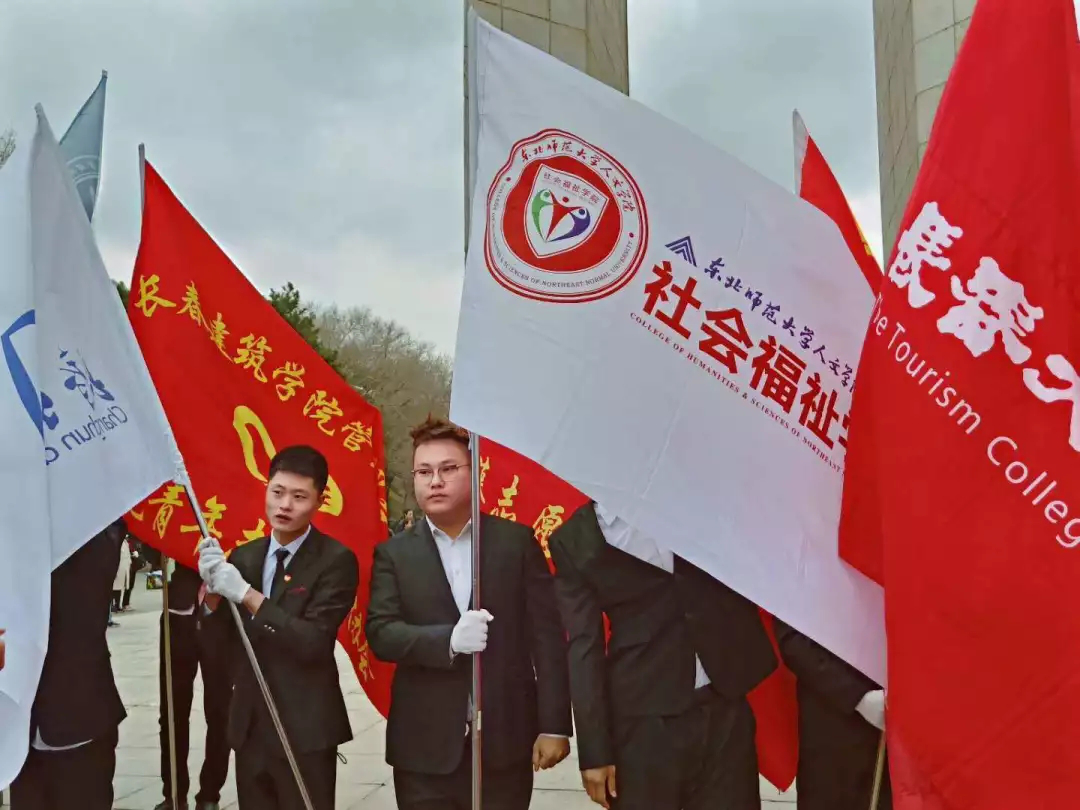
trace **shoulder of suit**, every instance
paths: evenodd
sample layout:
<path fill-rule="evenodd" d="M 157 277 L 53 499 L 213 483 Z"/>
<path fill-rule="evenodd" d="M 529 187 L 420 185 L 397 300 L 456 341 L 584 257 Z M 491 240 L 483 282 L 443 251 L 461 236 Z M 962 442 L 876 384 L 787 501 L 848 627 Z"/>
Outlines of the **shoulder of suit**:
<path fill-rule="evenodd" d="M 532 528 L 526 525 L 508 519 L 493 515 L 483 515 L 481 522 L 481 542 L 483 542 L 483 536 L 484 532 L 496 533 L 503 537 L 511 538 L 511 542 L 515 538 L 519 541 L 535 542 L 535 536 Z"/>
<path fill-rule="evenodd" d="M 596 521 L 593 505 L 590 500 L 574 511 L 559 528 L 554 531 L 549 539 L 549 545 L 557 545 L 562 546 L 572 542 L 578 535 L 581 528 L 590 520 Z"/>
<path fill-rule="evenodd" d="M 356 555 L 352 549 L 337 539 L 323 532 L 312 526 L 311 533 L 305 542 L 313 541 L 320 544 L 324 553 L 336 555 L 349 556 L 355 557 Z"/>

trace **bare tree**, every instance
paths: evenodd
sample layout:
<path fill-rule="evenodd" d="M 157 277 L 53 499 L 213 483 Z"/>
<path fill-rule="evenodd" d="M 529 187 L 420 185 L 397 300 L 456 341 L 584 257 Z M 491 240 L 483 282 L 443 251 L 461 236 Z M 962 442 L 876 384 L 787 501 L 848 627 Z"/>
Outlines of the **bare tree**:
<path fill-rule="evenodd" d="M 452 364 L 449 357 L 439 353 L 429 344 L 418 340 L 396 322 L 378 317 L 367 308 L 343 309 L 327 307 L 317 310 L 316 323 L 321 342 L 328 349 L 336 352 L 338 366 L 346 379 L 372 404 L 382 411 L 387 469 L 388 506 L 392 522 L 406 507 L 415 503 L 411 476 L 412 452 L 409 430 L 430 415 L 445 417 L 448 413 Z"/>
<path fill-rule="evenodd" d="M 15 150 L 16 146 L 15 134 L 13 130 L 9 129 L 0 134 L 0 168 L 4 165 L 11 156 Z"/>

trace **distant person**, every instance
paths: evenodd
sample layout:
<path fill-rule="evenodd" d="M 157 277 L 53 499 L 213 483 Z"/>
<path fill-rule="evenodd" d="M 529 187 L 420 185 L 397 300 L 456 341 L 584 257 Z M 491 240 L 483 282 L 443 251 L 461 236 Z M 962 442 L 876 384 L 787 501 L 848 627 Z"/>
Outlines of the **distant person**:
<path fill-rule="evenodd" d="M 48 647 L 31 714 L 31 746 L 26 762 L 11 787 L 12 810 L 112 810 L 118 727 L 126 715 L 114 678 L 106 636 L 107 616 L 126 526 L 122 518 L 95 536 L 52 572 Z"/>
<path fill-rule="evenodd" d="M 137 575 L 145 564 L 145 560 L 142 549 L 142 544 L 133 535 L 129 535 L 127 539 L 130 550 L 130 557 L 129 576 L 126 589 L 123 591 L 120 603 L 120 612 L 129 612 L 132 594 L 137 580 Z"/>
<path fill-rule="evenodd" d="M 335 660 L 336 633 L 356 602 L 359 573 L 358 559 L 348 547 L 318 530 L 311 522 L 322 501 L 329 475 L 326 457 L 310 446 L 291 446 L 280 451 L 270 462 L 265 509 L 272 535 L 234 548 L 228 562 L 216 541 L 205 538 L 200 547 L 199 572 L 213 594 L 205 598 L 208 609 L 216 609 L 219 595 L 236 604 L 276 704 L 315 810 L 334 810 L 338 746 L 353 738 Z M 225 623 L 232 639 L 233 689 L 229 720 L 229 741 L 236 753 L 236 779 L 239 810 L 302 810 L 302 797 L 228 609 L 218 609 L 216 619 Z"/>
<path fill-rule="evenodd" d="M 885 722 L 885 693 L 878 684 L 809 638 L 777 619 L 774 626 L 781 655 L 786 665 L 796 676 L 799 713 L 799 758 L 796 782 L 798 810 L 862 810 L 868 806 L 872 792 L 879 743 Z M 893 804 L 886 765 L 878 809 L 889 810 Z"/>
<path fill-rule="evenodd" d="M 482 610 L 471 610 L 473 529 L 472 521 L 469 433 L 443 420 L 429 420 L 412 431 L 414 488 L 426 518 L 375 548 L 366 626 L 367 639 L 377 659 L 396 663 L 386 735 L 386 760 L 393 768 L 395 795 L 399 810 L 470 809 L 472 757 L 469 735 L 472 668 L 475 657 L 482 653 L 483 807 L 522 810 L 530 805 L 535 771 L 552 767 L 567 757 L 572 730 L 565 638 L 556 607 L 552 577 L 541 549 L 529 527 L 485 514 L 480 527 Z"/>
<path fill-rule="evenodd" d="M 203 762 L 199 777 L 199 789 L 195 796 L 194 810 L 219 810 L 221 791 L 228 775 L 230 751 L 227 735 L 231 689 L 227 648 L 230 635 L 224 622 L 211 620 L 199 610 L 199 594 L 203 582 L 196 571 L 177 563 L 169 582 L 169 600 L 167 612 L 163 611 L 159 628 L 159 732 L 160 764 L 164 800 L 154 810 L 173 810 L 170 747 L 166 684 L 166 661 L 164 649 L 164 621 L 169 620 L 176 745 L 177 789 L 180 810 L 187 810 L 187 797 L 190 787 L 188 764 L 190 741 L 190 719 L 196 673 L 202 670 L 203 708 L 206 726 Z"/>

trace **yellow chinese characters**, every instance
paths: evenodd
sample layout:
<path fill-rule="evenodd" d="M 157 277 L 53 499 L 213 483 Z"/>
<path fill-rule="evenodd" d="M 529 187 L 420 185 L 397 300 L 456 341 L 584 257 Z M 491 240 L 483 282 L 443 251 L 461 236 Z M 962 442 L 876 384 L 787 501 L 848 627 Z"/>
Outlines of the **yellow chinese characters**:
<path fill-rule="evenodd" d="M 177 314 L 181 315 L 188 314 L 191 319 L 196 323 L 202 326 L 206 326 L 206 322 L 202 310 L 198 292 L 193 282 L 188 283 L 183 300 L 183 306 Z"/>
<path fill-rule="evenodd" d="M 368 642 L 362 641 L 363 635 L 363 614 L 358 606 L 358 602 L 354 599 L 354 605 L 346 621 L 346 626 L 349 638 L 356 652 L 355 668 L 359 677 L 364 681 L 370 680 L 373 676 L 370 664 Z"/>
<path fill-rule="evenodd" d="M 511 485 L 502 489 L 502 493 L 503 497 L 498 500 L 496 508 L 490 514 L 505 518 L 512 521 L 516 521 L 516 513 L 509 511 L 513 506 L 514 499 L 518 493 L 519 476 L 514 475 Z"/>
<path fill-rule="evenodd" d="M 342 442 L 345 448 L 354 452 L 358 451 L 365 445 L 372 446 L 372 427 L 365 427 L 359 420 L 345 425 L 342 429 L 346 435 Z"/>
<path fill-rule="evenodd" d="M 480 499 L 482 505 L 486 500 L 484 493 L 484 487 L 487 473 L 490 469 L 490 457 L 481 457 L 481 465 L 479 473 L 479 479 Z"/>
<path fill-rule="evenodd" d="M 223 537 L 222 532 L 216 528 L 217 522 L 222 519 L 227 509 L 226 505 L 218 502 L 216 495 L 206 501 L 204 505 L 203 517 L 206 523 L 207 529 L 211 535 L 219 539 Z M 200 534 L 200 543 L 201 541 L 201 529 L 199 525 L 195 524 L 189 525 L 182 525 L 180 529 L 181 533 L 185 533 L 196 532 Z"/>
<path fill-rule="evenodd" d="M 297 389 L 304 387 L 303 377 L 306 372 L 305 367 L 297 363 L 286 362 L 285 365 L 275 370 L 272 375 L 275 380 L 282 376 L 283 380 L 274 387 L 281 401 L 287 401 L 295 395 Z"/>
<path fill-rule="evenodd" d="M 177 485 L 170 485 L 160 498 L 151 499 L 148 503 L 152 505 L 157 505 L 158 509 L 154 518 L 153 525 L 159 537 L 163 539 L 175 507 L 183 507 L 184 503 L 179 496 L 185 491 L 183 486 Z"/>
<path fill-rule="evenodd" d="M 327 435 L 332 435 L 336 432 L 336 428 L 328 428 L 328 423 L 336 416 L 342 416 L 344 411 L 339 407 L 335 397 L 327 397 L 327 392 L 320 389 L 310 397 L 303 409 L 303 414 L 315 420 L 318 424 L 319 429 Z"/>
<path fill-rule="evenodd" d="M 229 354 L 224 345 L 225 337 L 230 334 L 222 318 L 222 314 L 218 312 L 215 319 L 207 327 L 209 331 L 211 340 L 214 344 L 225 357 L 232 359 Z"/>
<path fill-rule="evenodd" d="M 139 295 L 135 305 L 147 318 L 152 317 L 158 307 L 175 308 L 176 304 L 159 296 L 160 278 L 157 274 L 142 276 L 138 279 Z"/>
<path fill-rule="evenodd" d="M 550 537 L 563 523 L 565 510 L 563 506 L 557 505 L 548 505 L 540 513 L 532 526 L 536 538 L 541 545 L 546 557 L 551 558 L 548 543 Z"/>
<path fill-rule="evenodd" d="M 246 369 L 251 369 L 256 380 L 265 383 L 267 378 L 261 367 L 265 361 L 265 354 L 272 351 L 263 335 L 257 338 L 252 333 L 240 340 L 241 346 L 237 351 L 237 356 L 232 360 Z"/>
<path fill-rule="evenodd" d="M 260 518 L 255 528 L 251 530 L 243 530 L 243 539 L 237 542 L 237 546 L 243 545 L 264 537 L 269 533 L 266 530 L 266 521 Z"/>

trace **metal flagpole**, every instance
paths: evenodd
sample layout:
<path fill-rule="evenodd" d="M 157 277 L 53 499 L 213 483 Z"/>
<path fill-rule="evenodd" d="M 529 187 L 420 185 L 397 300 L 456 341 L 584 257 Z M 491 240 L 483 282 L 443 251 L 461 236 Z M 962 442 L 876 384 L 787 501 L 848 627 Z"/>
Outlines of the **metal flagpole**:
<path fill-rule="evenodd" d="M 886 749 L 886 733 L 882 731 L 880 738 L 877 755 L 870 808 L 870 810 L 878 810 L 884 773 Z"/>
<path fill-rule="evenodd" d="M 169 585 L 168 568 L 169 558 L 161 553 L 163 608 L 163 638 L 164 650 L 167 720 L 168 738 L 170 750 L 170 795 L 173 810 L 179 810 L 178 795 L 176 749 L 176 739 L 171 647 L 170 615 L 169 610 Z"/>
<path fill-rule="evenodd" d="M 227 599 L 230 610 L 248 659 L 252 667 L 273 723 L 298 787 L 306 810 L 315 810 L 301 774 L 293 751 L 288 739 L 274 700 L 257 659 L 236 605 Z M 211 536 L 201 509 L 190 482 L 180 481 L 184 487 L 190 504 L 196 516 L 203 538 Z"/>
<path fill-rule="evenodd" d="M 471 519 L 472 565 L 472 610 L 481 610 L 480 585 L 480 545 L 481 541 L 480 474 L 481 463 L 479 445 L 479 435 L 470 432 L 471 468 Z M 476 652 L 472 657 L 472 682 L 471 691 L 473 715 L 471 728 L 472 774 L 472 810 L 481 810 L 482 802 L 482 761 L 481 654 Z"/>
<path fill-rule="evenodd" d="M 170 752 L 170 769 L 171 785 L 170 796 L 173 810 L 179 810 L 177 775 L 175 717 L 172 670 L 171 633 L 168 592 L 169 588 L 169 557 L 163 553 L 160 556 L 162 576 L 163 614 L 163 640 L 165 664 L 166 698 L 167 723 Z M 145 145 L 140 143 L 138 147 L 140 181 L 141 211 L 145 206 Z M 196 507 L 195 512 L 201 517 L 201 511 Z M 103 70 L 103 79 L 106 75 Z"/>

